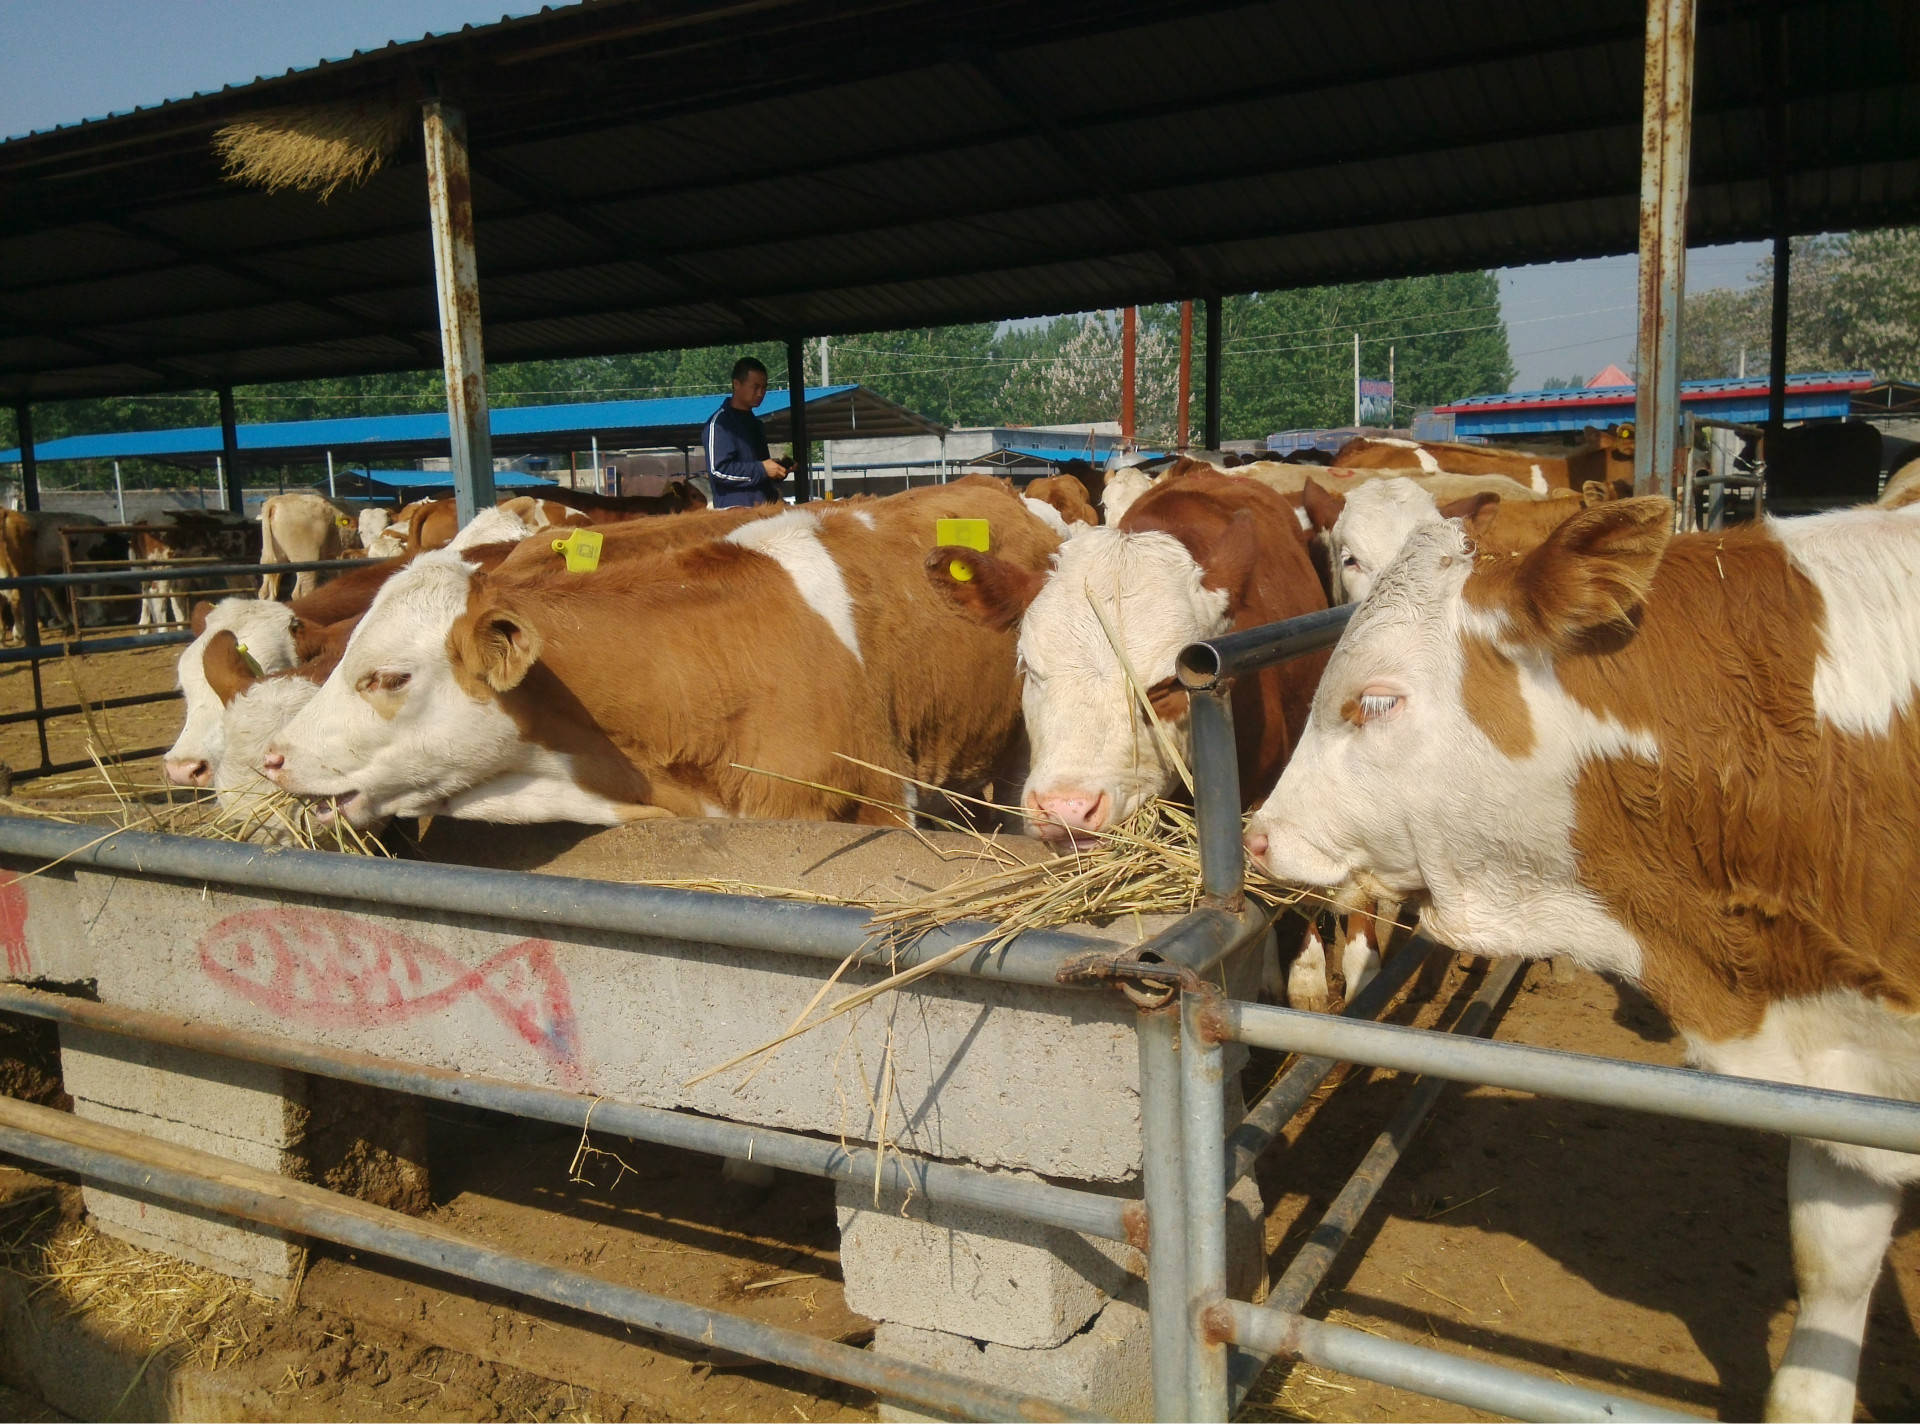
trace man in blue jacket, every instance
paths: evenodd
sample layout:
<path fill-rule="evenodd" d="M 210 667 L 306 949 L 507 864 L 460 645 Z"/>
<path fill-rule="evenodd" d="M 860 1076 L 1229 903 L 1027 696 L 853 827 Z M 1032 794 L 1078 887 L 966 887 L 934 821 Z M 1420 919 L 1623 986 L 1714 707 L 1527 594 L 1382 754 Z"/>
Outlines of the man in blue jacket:
<path fill-rule="evenodd" d="M 768 379 L 766 367 L 754 357 L 741 357 L 732 369 L 732 394 L 707 421 L 703 435 L 713 508 L 728 508 L 778 502 L 781 498 L 777 484 L 789 473 L 786 465 L 769 457 L 768 444 L 760 421 L 752 412 L 766 395 Z"/>

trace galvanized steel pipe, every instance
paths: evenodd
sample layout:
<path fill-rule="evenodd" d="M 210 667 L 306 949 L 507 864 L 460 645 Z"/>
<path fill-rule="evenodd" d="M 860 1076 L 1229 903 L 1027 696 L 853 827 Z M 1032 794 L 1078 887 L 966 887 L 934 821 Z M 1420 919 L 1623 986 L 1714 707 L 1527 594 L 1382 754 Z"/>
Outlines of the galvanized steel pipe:
<path fill-rule="evenodd" d="M 1636 408 L 1635 493 L 1670 496 L 1674 493 L 1680 404 L 1679 367 L 1683 307 L 1695 40 L 1695 0 L 1649 0 L 1644 44 L 1642 176 L 1639 212 L 1638 327 Z"/>
<path fill-rule="evenodd" d="M 1176 660 L 1177 674 L 1182 685 L 1190 690 L 1208 689 L 1222 680 L 1251 672 L 1276 662 L 1325 649 L 1337 643 L 1357 605 L 1346 604 L 1186 646 Z"/>
<path fill-rule="evenodd" d="M 983 1420 L 1083 1418 L 1052 1403 L 724 1312 L 704 1309 L 488 1247 L 406 1216 L 223 1159 L 32 1105 L 0 1099 L 0 1150 L 68 1170 L 138 1195 L 176 1202 L 324 1240 L 599 1316 L 701 1347 L 720 1349 L 835 1380 L 944 1413 Z"/>
<path fill-rule="evenodd" d="M 720 1119 L 462 1073 L 359 1052 L 302 1043 L 284 1036 L 213 1027 L 181 1018 L 0 984 L 0 1009 L 112 1034 L 583 1129 L 590 1127 L 627 1138 L 737 1159 L 833 1180 L 874 1182 L 875 1164 L 872 1150 Z M 891 1194 L 965 1206 L 1087 1234 L 1140 1244 L 1128 1220 L 1139 1203 L 1047 1183 L 999 1176 L 981 1170 L 888 1151 L 879 1166 L 879 1184 Z"/>
<path fill-rule="evenodd" d="M 867 945 L 879 945 L 863 909 L 537 874 L 221 842 L 192 837 L 128 831 L 100 834 L 98 828 L 0 816 L 0 856 L 237 887 L 368 903 L 410 914 L 426 910 L 524 923 L 548 932 L 557 926 L 706 943 L 837 961 Z M 996 952 L 987 944 L 937 970 L 944 975 L 1057 987 L 1060 971 L 1095 951 L 1112 952 L 1114 943 L 1055 931 L 1029 931 Z M 962 920 L 912 940 L 889 959 L 889 967 L 903 969 L 946 950 L 993 933 L 992 925 Z"/>
<path fill-rule="evenodd" d="M 1295 1359 L 1414 1392 L 1517 1419 L 1562 1421 L 1693 1420 L 1698 1417 L 1390 1340 L 1383 1337 L 1233 1300 L 1216 1312 L 1219 1327 L 1234 1341 L 1269 1355 Z"/>
<path fill-rule="evenodd" d="M 1681 1069 L 1644 1065 L 1512 1044 L 1469 1040 L 1412 1029 L 1230 1001 L 1220 1011 L 1230 1038 L 1276 1050 L 1314 1053 L 1343 1060 L 1606 1106 L 1920 1154 L 1920 1104 Z"/>
<path fill-rule="evenodd" d="M 1225 1086 L 1224 1052 L 1221 1042 L 1213 1036 L 1213 1011 L 1221 998 L 1215 989 L 1183 992 L 1180 1005 L 1180 1108 L 1187 1216 L 1185 1319 L 1191 1334 L 1187 1344 L 1187 1394 L 1180 1417 L 1192 1420 L 1226 1420 L 1228 1400 L 1228 1364 L 1225 1343 L 1207 1329 L 1207 1311 L 1227 1298 L 1226 1202 L 1224 1198 Z"/>

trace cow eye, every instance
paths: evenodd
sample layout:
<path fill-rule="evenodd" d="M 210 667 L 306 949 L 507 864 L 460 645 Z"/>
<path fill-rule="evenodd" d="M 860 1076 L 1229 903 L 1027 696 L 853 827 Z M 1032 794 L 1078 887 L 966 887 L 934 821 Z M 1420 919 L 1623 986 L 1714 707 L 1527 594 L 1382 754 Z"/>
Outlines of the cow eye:
<path fill-rule="evenodd" d="M 1356 570 L 1359 568 L 1359 562 L 1355 556 L 1350 553 L 1343 554 L 1342 564 L 1345 569 Z"/>
<path fill-rule="evenodd" d="M 363 693 L 392 693 L 401 690 L 409 683 L 411 674 L 405 671 L 385 670 L 378 670 L 362 676 L 357 689 Z"/>
<path fill-rule="evenodd" d="M 1358 700 L 1358 720 L 1363 724 L 1377 720 L 1390 714 L 1398 708 L 1404 700 L 1400 695 L 1385 693 L 1363 693 Z"/>

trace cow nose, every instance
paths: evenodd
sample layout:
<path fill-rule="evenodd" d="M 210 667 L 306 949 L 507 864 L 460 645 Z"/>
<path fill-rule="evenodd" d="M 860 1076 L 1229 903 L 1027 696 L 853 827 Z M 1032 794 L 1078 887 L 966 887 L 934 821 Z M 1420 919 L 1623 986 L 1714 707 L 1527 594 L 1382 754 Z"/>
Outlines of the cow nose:
<path fill-rule="evenodd" d="M 1245 837 L 1245 845 L 1248 852 L 1256 861 L 1263 861 L 1267 855 L 1270 843 L 1268 834 L 1261 832 L 1249 832 Z"/>
<path fill-rule="evenodd" d="M 164 762 L 165 772 L 170 783 L 182 786 L 205 786 L 210 779 L 210 764 L 205 760 L 191 760 L 177 759 Z"/>
<path fill-rule="evenodd" d="M 268 750 L 264 755 L 262 765 L 264 770 L 269 773 L 275 773 L 280 771 L 284 768 L 285 760 L 284 754 L 277 751 Z"/>
<path fill-rule="evenodd" d="M 1033 806 L 1042 818 L 1040 826 L 1057 825 L 1065 828 L 1067 832 L 1097 832 L 1107 824 L 1111 811 L 1111 797 L 1104 790 L 1097 793 L 1076 788 L 1041 794 L 1033 798 Z"/>

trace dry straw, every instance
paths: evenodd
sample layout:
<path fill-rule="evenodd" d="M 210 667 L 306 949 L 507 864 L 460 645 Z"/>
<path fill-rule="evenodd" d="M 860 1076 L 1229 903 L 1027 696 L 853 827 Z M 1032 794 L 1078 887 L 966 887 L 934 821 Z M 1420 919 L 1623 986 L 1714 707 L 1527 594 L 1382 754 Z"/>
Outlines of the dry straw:
<path fill-rule="evenodd" d="M 361 185 L 387 161 L 408 131 L 411 115 L 407 108 L 383 99 L 322 106 L 306 106 L 261 112 L 217 130 L 212 141 L 227 179 L 276 192 L 287 188 L 315 192 L 323 203 L 340 187 Z"/>

